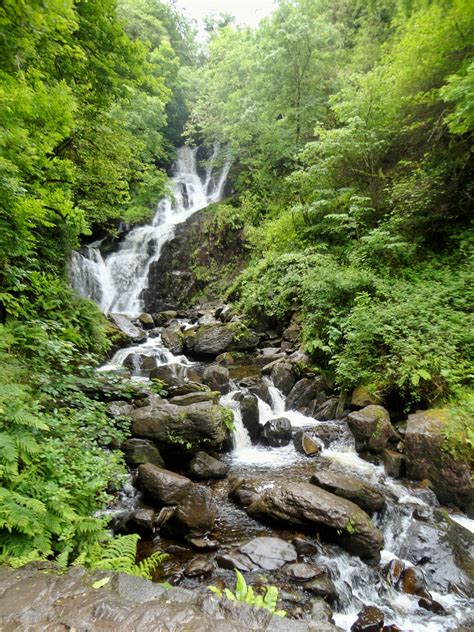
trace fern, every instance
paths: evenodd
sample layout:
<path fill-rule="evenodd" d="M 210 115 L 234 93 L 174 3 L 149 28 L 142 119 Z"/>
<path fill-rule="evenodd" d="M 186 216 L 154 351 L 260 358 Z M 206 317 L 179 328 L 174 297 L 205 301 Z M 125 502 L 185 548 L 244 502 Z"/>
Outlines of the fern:
<path fill-rule="evenodd" d="M 224 596 L 231 601 L 237 601 L 246 603 L 256 608 L 265 608 L 271 613 L 278 616 L 285 617 L 287 613 L 283 610 L 276 610 L 278 598 L 278 587 L 271 585 L 266 587 L 264 595 L 260 594 L 256 594 L 252 586 L 248 586 L 244 577 L 238 570 L 235 570 L 236 576 L 236 582 L 235 593 L 225 587 L 223 592 L 213 585 L 207 587 L 220 598 Z"/>

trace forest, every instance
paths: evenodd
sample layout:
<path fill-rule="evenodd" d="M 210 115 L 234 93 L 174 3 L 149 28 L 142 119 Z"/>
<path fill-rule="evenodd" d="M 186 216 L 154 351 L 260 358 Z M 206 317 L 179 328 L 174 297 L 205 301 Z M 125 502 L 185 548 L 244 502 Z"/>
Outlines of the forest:
<path fill-rule="evenodd" d="M 78 297 L 70 287 L 69 266 L 73 250 L 102 236 L 116 237 L 124 225 L 131 226 L 150 220 L 158 201 L 168 192 L 170 167 L 181 144 L 225 146 L 232 156 L 231 193 L 216 209 L 220 222 L 244 230 L 245 254 L 241 271 L 228 280 L 225 296 L 252 326 L 264 319 L 280 328 L 296 318 L 302 329 L 301 345 L 314 364 L 343 394 L 362 384 L 406 414 L 420 408 L 446 409 L 445 450 L 454 456 L 474 460 L 473 330 L 473 258 L 474 10 L 470 0 L 277 0 L 274 13 L 254 29 L 237 24 L 227 13 L 207 19 L 205 42 L 173 2 L 148 0 L 2 0 L 0 16 L 0 561 L 16 565 L 39 557 L 95 565 L 108 533 L 106 520 L 100 513 L 127 478 L 122 453 L 108 449 L 126 438 L 129 422 L 120 416 L 111 424 L 104 403 L 91 396 L 98 378 L 94 368 L 103 363 L 114 342 L 108 320 L 91 301 Z M 125 379 L 113 385 L 120 400 L 134 385 Z"/>

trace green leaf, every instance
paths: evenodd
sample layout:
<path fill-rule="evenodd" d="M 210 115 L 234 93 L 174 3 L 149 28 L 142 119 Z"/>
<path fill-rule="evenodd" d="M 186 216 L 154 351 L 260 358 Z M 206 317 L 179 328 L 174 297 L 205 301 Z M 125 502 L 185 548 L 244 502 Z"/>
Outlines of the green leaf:
<path fill-rule="evenodd" d="M 98 580 L 92 584 L 92 588 L 97 589 L 101 588 L 108 584 L 110 581 L 111 577 L 109 576 L 110 577 L 105 577 L 99 580 Z"/>

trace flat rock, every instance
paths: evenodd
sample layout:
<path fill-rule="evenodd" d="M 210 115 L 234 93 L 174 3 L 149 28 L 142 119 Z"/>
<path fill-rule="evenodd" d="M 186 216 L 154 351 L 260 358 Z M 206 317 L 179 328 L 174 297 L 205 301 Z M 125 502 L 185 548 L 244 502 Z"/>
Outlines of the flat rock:
<path fill-rule="evenodd" d="M 285 525 L 304 527 L 309 531 L 318 532 L 324 537 L 336 542 L 351 552 L 368 559 L 378 562 L 380 558 L 380 551 L 383 547 L 383 535 L 373 524 L 368 515 L 355 504 L 308 483 L 289 483 L 277 485 L 264 491 L 246 510 L 253 518 L 275 522 Z"/>
<path fill-rule="evenodd" d="M 249 558 L 259 567 L 266 570 L 275 570 L 282 567 L 285 563 L 295 561 L 297 558 L 296 550 L 293 545 L 279 538 L 265 536 L 256 538 L 248 542 L 239 549 L 241 553 L 245 554 Z"/>
<path fill-rule="evenodd" d="M 310 482 L 336 495 L 354 502 L 366 512 L 372 514 L 381 510 L 385 503 L 385 497 L 378 489 L 355 476 L 348 474 L 325 470 L 314 472 Z"/>
<path fill-rule="evenodd" d="M 297 581 L 303 582 L 308 581 L 315 578 L 320 576 L 323 572 L 320 567 L 319 567 L 304 563 L 293 563 L 286 565 L 281 569 L 282 573 L 291 578 Z"/>

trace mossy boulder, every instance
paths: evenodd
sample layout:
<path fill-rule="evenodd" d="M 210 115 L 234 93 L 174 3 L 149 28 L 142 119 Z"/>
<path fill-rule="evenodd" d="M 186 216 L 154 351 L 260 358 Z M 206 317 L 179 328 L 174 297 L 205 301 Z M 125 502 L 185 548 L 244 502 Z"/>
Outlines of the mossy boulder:
<path fill-rule="evenodd" d="M 239 322 L 226 324 L 222 323 L 216 323 L 201 326 L 185 337 L 184 344 L 186 351 L 191 354 L 200 357 L 209 357 L 214 358 L 228 351 L 240 351 L 251 350 L 257 347 L 259 340 L 258 335 Z"/>
<path fill-rule="evenodd" d="M 359 411 L 350 413 L 347 420 L 349 427 L 355 438 L 357 451 L 369 451 L 381 454 L 391 439 L 396 439 L 397 435 L 390 421 L 390 417 L 388 411 L 381 406 L 375 405 L 369 405 Z"/>

